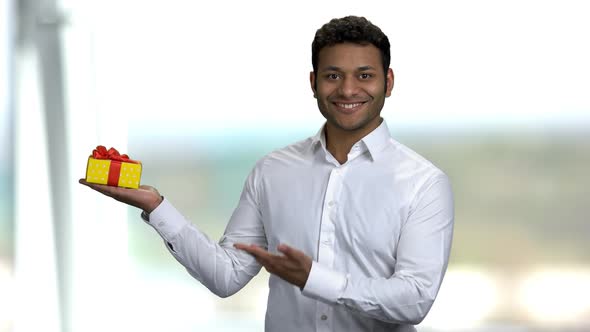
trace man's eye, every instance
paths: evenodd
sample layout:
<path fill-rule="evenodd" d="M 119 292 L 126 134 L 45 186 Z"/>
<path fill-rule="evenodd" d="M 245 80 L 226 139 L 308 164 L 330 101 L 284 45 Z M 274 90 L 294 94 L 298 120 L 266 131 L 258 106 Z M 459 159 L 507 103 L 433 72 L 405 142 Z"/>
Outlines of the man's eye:
<path fill-rule="evenodd" d="M 339 79 L 339 75 L 334 73 L 330 73 L 332 74 L 328 74 L 327 73 L 326 78 L 330 80 L 335 80 Z"/>
<path fill-rule="evenodd" d="M 360 73 L 360 78 L 364 80 L 367 79 L 371 78 L 372 76 L 372 74 L 366 73 L 362 73 L 361 75 Z"/>

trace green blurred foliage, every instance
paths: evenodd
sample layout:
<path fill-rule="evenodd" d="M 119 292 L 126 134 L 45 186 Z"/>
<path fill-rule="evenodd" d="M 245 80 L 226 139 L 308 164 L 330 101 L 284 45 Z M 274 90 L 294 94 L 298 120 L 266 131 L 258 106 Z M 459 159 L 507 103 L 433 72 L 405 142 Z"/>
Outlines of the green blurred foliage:
<path fill-rule="evenodd" d="M 590 258 L 590 245 L 585 241 L 590 231 L 587 206 L 589 182 L 587 172 L 590 167 L 590 135 L 562 135 L 547 133 L 498 133 L 471 135 L 400 135 L 397 139 L 424 156 L 445 171 L 451 178 L 455 195 L 456 221 L 451 264 L 466 264 L 505 269 L 514 269 L 541 264 L 587 264 Z M 196 225 L 214 239 L 219 239 L 238 200 L 245 178 L 257 160 L 267 153 L 288 143 L 285 139 L 266 138 L 257 140 L 224 142 L 223 152 L 211 153 L 189 146 L 178 148 L 174 141 L 157 145 L 168 151 L 160 153 L 157 147 L 150 146 L 151 153 L 146 153 L 141 141 L 130 141 L 130 150 L 141 154 L 144 165 L 142 182 L 154 185 Z M 174 264 L 156 233 L 142 223 L 136 210 L 130 208 L 130 249 L 143 264 Z"/>

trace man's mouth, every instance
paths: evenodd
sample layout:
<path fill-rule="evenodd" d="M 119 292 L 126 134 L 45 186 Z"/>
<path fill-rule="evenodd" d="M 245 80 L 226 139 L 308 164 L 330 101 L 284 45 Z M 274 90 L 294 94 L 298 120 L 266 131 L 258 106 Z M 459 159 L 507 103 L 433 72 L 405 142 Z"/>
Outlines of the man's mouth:
<path fill-rule="evenodd" d="M 340 112 L 349 113 L 347 114 L 353 113 L 362 107 L 366 102 L 343 103 L 341 102 L 334 102 L 334 104 Z"/>
<path fill-rule="evenodd" d="M 342 108 L 351 109 L 359 106 L 363 104 L 364 103 L 336 103 L 337 106 Z"/>

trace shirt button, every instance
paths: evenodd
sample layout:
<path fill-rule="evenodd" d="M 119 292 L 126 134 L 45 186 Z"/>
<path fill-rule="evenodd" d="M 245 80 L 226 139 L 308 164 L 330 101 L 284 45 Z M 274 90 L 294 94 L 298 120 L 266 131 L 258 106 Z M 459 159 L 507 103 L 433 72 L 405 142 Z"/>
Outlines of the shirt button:
<path fill-rule="evenodd" d="M 324 314 L 320 317 L 322 321 L 323 319 L 324 321 L 327 320 L 328 316 L 327 318 L 327 315 Z"/>
<path fill-rule="evenodd" d="M 334 201 L 330 201 L 329 203 L 328 201 L 328 207 L 333 207 L 336 203 Z"/>

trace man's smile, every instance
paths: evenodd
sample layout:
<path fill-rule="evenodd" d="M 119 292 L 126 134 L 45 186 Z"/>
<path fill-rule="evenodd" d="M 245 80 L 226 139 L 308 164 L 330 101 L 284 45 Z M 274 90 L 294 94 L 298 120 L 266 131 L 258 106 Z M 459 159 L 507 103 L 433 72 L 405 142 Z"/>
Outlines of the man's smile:
<path fill-rule="evenodd" d="M 358 102 L 333 102 L 333 105 L 335 105 L 337 110 L 340 112 L 344 113 L 349 114 L 353 113 L 362 108 L 362 106 L 367 102 L 365 101 L 360 101 Z"/>

